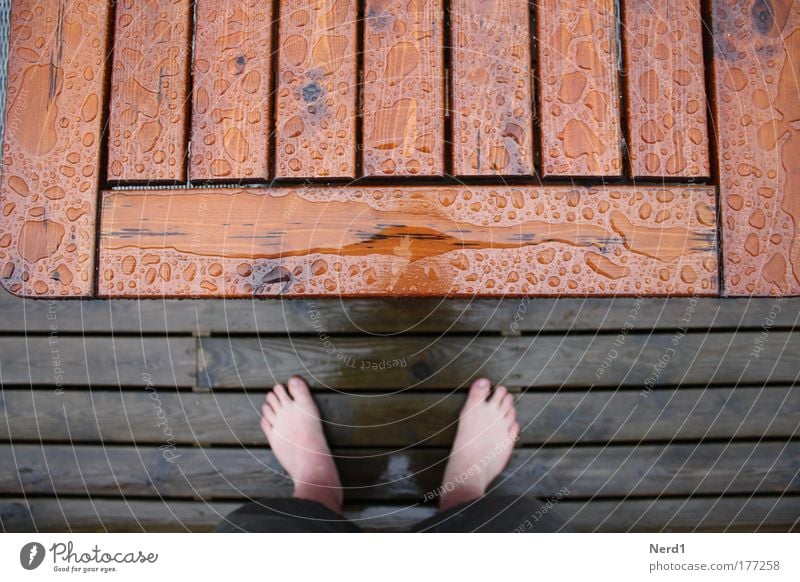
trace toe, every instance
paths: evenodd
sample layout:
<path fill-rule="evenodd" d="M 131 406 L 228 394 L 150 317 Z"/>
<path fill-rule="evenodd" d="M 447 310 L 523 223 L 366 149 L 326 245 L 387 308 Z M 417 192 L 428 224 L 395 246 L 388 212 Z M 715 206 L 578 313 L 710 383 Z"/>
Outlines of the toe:
<path fill-rule="evenodd" d="M 516 412 L 514 408 L 512 407 L 505 413 L 504 418 L 506 422 L 507 422 L 509 426 L 515 422 L 516 420 Z"/>
<path fill-rule="evenodd" d="M 496 386 L 493 394 L 490 400 L 494 405 L 500 406 L 504 399 L 508 394 L 507 388 L 501 385 Z"/>
<path fill-rule="evenodd" d="M 273 391 L 277 396 L 281 404 L 289 403 L 290 399 L 285 387 L 281 384 L 276 384 Z"/>
<path fill-rule="evenodd" d="M 506 393 L 502 399 L 500 403 L 500 411 L 503 413 L 507 412 L 509 409 L 513 409 L 514 405 L 514 396 L 510 393 Z"/>
<path fill-rule="evenodd" d="M 473 382 L 470 389 L 468 399 L 468 403 L 473 403 L 485 400 L 489 393 L 491 385 L 490 381 L 485 378 L 480 378 Z"/>
<path fill-rule="evenodd" d="M 266 399 L 267 403 L 271 406 L 273 410 L 277 412 L 281 407 L 281 403 L 278 396 L 274 390 L 267 395 Z"/>
<path fill-rule="evenodd" d="M 499 425 L 504 428 L 499 429 L 501 430 L 506 429 L 511 437 L 511 438 L 515 438 L 519 430 L 519 426 L 516 419 L 516 411 L 512 408 L 508 411 L 507 411 L 499 421 Z"/>
<path fill-rule="evenodd" d="M 267 418 L 262 417 L 260 421 L 260 426 L 264 434 L 268 439 L 270 433 L 272 429 L 272 425 L 265 419 Z"/>
<path fill-rule="evenodd" d="M 261 411 L 262 413 L 262 418 L 266 420 L 271 425 L 273 425 L 276 419 L 276 414 L 274 410 L 270 404 L 266 403 L 262 407 Z"/>
<path fill-rule="evenodd" d="M 291 396 L 295 401 L 306 403 L 312 399 L 308 386 L 299 376 L 292 376 L 288 382 L 288 389 Z"/>

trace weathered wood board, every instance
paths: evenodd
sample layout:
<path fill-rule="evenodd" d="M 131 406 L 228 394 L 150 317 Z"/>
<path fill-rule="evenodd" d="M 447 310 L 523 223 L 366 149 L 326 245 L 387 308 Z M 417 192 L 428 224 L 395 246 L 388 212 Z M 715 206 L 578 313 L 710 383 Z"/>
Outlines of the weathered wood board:
<path fill-rule="evenodd" d="M 141 337 L 84 337 L 80 335 L 58 335 L 57 319 L 49 321 L 57 326 L 55 332 L 51 330 L 47 336 L 18 337 L 8 336 L 0 337 L 0 363 L 2 367 L 4 387 L 15 386 L 47 385 L 58 390 L 71 386 L 138 386 L 144 388 L 149 382 L 159 386 L 188 387 L 195 385 L 196 341 L 188 337 L 167 338 L 155 337 L 143 342 Z"/>
<path fill-rule="evenodd" d="M 660 389 L 644 395 L 635 390 L 613 391 L 596 389 L 584 392 L 549 392 L 545 390 L 515 394 L 517 419 L 521 427 L 519 445 L 589 443 L 746 438 L 791 438 L 797 429 L 800 416 L 800 390 L 787 387 L 760 388 Z M 150 390 L 110 391 L 68 391 L 54 398 L 51 389 L 6 389 L 0 396 L 0 439 L 28 441 L 162 444 L 164 434 L 153 429 L 155 397 L 163 418 L 168 419 L 171 437 L 175 444 L 264 445 L 266 441 L 258 422 L 266 391 L 249 390 L 248 394 L 231 393 L 157 392 L 155 386 Z M 453 442 L 459 412 L 466 398 L 464 389 L 457 392 L 347 395 L 323 392 L 315 394 L 329 443 L 334 447 L 365 447 L 448 446 Z"/>
<path fill-rule="evenodd" d="M 255 389 L 281 381 L 300 370 L 312 370 L 307 379 L 314 388 L 345 390 L 393 390 L 450 389 L 467 386 L 474 378 L 485 376 L 511 387 L 577 389 L 624 386 L 640 390 L 645 394 L 656 387 L 675 385 L 762 385 L 766 382 L 791 384 L 797 382 L 800 368 L 800 350 L 796 349 L 800 336 L 797 332 L 771 332 L 767 341 L 761 332 L 673 333 L 663 331 L 621 342 L 613 335 L 595 337 L 591 334 L 559 336 L 542 335 L 530 337 L 452 336 L 432 343 L 429 337 L 406 335 L 385 338 L 361 337 L 321 338 L 317 335 L 292 339 L 210 338 L 200 340 L 197 381 L 206 388 Z"/>
<path fill-rule="evenodd" d="M 796 517 L 800 512 L 800 497 L 785 495 L 750 496 L 745 494 L 716 497 L 629 499 L 623 500 L 561 500 L 557 510 L 574 532 L 789 532 L 798 530 Z M 37 498 L 7 498 L 0 501 L 0 531 L 11 532 L 174 532 L 211 532 L 226 515 L 242 504 L 238 502 L 215 501 L 82 499 L 41 497 Z M 399 532 L 409 531 L 415 524 L 434 515 L 436 510 L 432 505 L 382 503 L 365 505 L 345 504 L 344 515 L 366 531 Z"/>
<path fill-rule="evenodd" d="M 639 389 L 667 386 L 701 384 L 728 385 L 796 382 L 800 363 L 797 332 L 773 330 L 766 341 L 761 331 L 707 334 L 702 331 L 679 336 L 678 346 L 672 344 L 677 335 L 668 331 L 631 335 L 621 347 L 617 335 L 592 335 L 499 337 L 495 336 L 446 336 L 432 346 L 428 336 L 405 335 L 389 338 L 338 337 L 327 341 L 318 338 L 319 329 L 331 331 L 336 322 L 328 322 L 313 312 L 307 316 L 317 327 L 311 336 L 287 338 L 212 337 L 199 340 L 191 337 L 154 337 L 143 343 L 140 337 L 85 337 L 66 334 L 53 344 L 46 335 L 21 340 L 13 336 L 0 337 L 0 362 L 5 386 L 83 386 L 142 387 L 148 379 L 160 386 L 248 389 L 259 389 L 280 381 L 301 370 L 309 370 L 309 380 L 315 388 L 334 388 L 343 390 L 452 389 L 465 386 L 474 378 L 482 374 L 512 387 L 573 388 L 626 386 Z M 617 358 L 608 357 L 614 349 Z"/>
<path fill-rule="evenodd" d="M 716 327 L 745 331 L 762 330 L 765 323 L 774 331 L 786 331 L 800 326 L 800 298 L 752 298 L 682 297 L 554 298 L 455 299 L 444 302 L 436 298 L 395 299 L 391 298 L 352 299 L 344 302 L 337 298 L 264 301 L 257 298 L 234 300 L 87 300 L 79 303 L 69 302 L 22 299 L 0 290 L 0 307 L 5 332 L 49 333 L 55 317 L 60 333 L 101 332 L 112 327 L 116 332 L 129 333 L 208 334 L 254 333 L 269 329 L 272 333 L 315 333 L 320 326 L 346 333 L 398 333 L 412 330 L 416 333 L 474 332 L 518 334 L 537 333 L 543 329 L 553 332 L 613 332 L 618 335 L 636 331 L 647 332 L 658 328 L 700 330 Z"/>
<path fill-rule="evenodd" d="M 565 486 L 576 497 L 638 496 L 757 493 L 768 494 L 800 492 L 796 477 L 800 467 L 800 442 L 742 442 L 697 444 L 659 444 L 632 446 L 523 448 L 513 451 L 509 465 L 500 478 L 505 494 L 551 497 Z M 220 499 L 239 499 L 243 496 L 261 496 L 266 490 L 277 496 L 289 496 L 292 490 L 291 479 L 282 472 L 273 454 L 266 448 L 216 447 L 212 448 L 176 447 L 166 456 L 158 447 L 55 445 L 15 445 L 13 457 L 7 445 L 0 445 L 0 495 L 49 495 L 156 496 L 180 498 L 213 497 Z M 440 484 L 448 449 L 409 449 L 394 452 L 366 449 L 334 451 L 346 494 L 355 490 L 363 500 L 423 501 L 426 492 L 435 490 Z M 24 473 L 14 470 L 19 464 L 28 468 Z"/>

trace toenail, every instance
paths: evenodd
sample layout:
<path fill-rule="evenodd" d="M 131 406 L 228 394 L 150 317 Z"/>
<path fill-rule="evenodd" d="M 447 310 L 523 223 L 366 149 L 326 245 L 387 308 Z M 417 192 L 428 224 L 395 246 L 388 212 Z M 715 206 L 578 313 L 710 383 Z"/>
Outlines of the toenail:
<path fill-rule="evenodd" d="M 483 379 L 479 380 L 479 387 L 484 388 L 488 388 L 490 387 L 490 383 L 488 379 Z"/>

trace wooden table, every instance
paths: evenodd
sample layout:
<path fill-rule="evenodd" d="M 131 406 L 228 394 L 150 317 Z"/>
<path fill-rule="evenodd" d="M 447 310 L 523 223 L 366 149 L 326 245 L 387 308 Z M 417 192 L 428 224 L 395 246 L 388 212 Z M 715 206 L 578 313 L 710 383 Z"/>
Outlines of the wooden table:
<path fill-rule="evenodd" d="M 526 0 L 413 0 L 405 4 L 386 0 L 281 0 L 274 15 L 271 3 L 252 0 L 121 0 L 13 0 L 0 211 L 0 282 L 14 294 L 41 297 L 124 297 L 638 295 L 800 295 L 800 3 L 790 0 L 711 0 L 704 15 L 699 0 L 654 3 L 642 0 L 606 0 L 538 0 L 533 11 Z"/>

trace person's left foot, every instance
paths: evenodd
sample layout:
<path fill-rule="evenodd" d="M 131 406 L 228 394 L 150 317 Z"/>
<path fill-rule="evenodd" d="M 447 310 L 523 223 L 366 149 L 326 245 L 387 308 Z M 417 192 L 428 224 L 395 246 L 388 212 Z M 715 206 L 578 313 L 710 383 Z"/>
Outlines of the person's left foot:
<path fill-rule="evenodd" d="M 294 481 L 294 497 L 318 502 L 340 514 L 343 497 L 339 476 L 322 429 L 319 411 L 305 382 L 295 375 L 288 381 L 288 390 L 281 384 L 276 384 L 266 398 L 266 402 L 262 407 L 262 417 L 260 425 L 277 459 Z"/>

